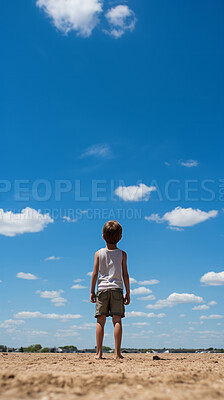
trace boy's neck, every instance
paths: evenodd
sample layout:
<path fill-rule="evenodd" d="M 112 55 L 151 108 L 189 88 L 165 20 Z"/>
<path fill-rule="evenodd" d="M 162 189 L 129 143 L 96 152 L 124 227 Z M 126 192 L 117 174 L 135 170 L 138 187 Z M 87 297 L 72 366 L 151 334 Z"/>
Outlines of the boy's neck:
<path fill-rule="evenodd" d="M 111 250 L 117 249 L 117 244 L 112 244 L 106 243 L 106 249 Z"/>

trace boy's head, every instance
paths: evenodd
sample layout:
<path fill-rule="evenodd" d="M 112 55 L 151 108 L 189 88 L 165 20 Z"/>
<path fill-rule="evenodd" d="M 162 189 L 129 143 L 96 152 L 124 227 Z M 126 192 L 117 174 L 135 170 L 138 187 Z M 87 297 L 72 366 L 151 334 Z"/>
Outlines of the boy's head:
<path fill-rule="evenodd" d="M 110 220 L 112 221 L 108 221 L 104 224 L 103 231 L 103 237 L 105 241 L 109 244 L 115 244 L 119 242 L 122 236 L 122 226 L 115 220 Z"/>

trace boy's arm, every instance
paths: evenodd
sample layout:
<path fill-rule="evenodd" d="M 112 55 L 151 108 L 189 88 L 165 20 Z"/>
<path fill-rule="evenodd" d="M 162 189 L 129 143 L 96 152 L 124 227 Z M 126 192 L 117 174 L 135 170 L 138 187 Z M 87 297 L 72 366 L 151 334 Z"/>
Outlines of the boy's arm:
<path fill-rule="evenodd" d="M 130 304 L 130 289 L 129 276 L 127 268 L 127 255 L 123 250 L 122 261 L 122 271 L 123 279 L 126 291 L 125 298 L 124 296 L 125 304 L 126 305 Z"/>
<path fill-rule="evenodd" d="M 99 268 L 99 254 L 98 250 L 95 254 L 94 266 L 92 275 L 91 284 L 91 288 L 90 301 L 93 303 L 97 302 L 96 301 L 95 288 L 98 276 Z"/>

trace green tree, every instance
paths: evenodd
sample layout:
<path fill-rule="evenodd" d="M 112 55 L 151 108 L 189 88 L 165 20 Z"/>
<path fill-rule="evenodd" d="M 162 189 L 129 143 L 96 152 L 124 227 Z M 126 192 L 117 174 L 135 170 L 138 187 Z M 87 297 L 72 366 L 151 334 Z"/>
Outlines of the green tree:
<path fill-rule="evenodd" d="M 43 348 L 41 350 L 42 353 L 48 353 L 49 352 L 49 348 L 47 347 Z"/>
<path fill-rule="evenodd" d="M 34 345 L 28 346 L 26 350 L 28 352 L 37 352 L 41 350 L 42 346 L 40 344 L 36 344 Z"/>
<path fill-rule="evenodd" d="M 77 347 L 73 345 L 67 345 L 65 346 L 58 346 L 63 350 L 65 350 L 69 352 L 70 350 L 70 352 L 75 351 L 77 351 Z"/>
<path fill-rule="evenodd" d="M 112 349 L 111 348 L 106 346 L 102 346 L 103 351 L 111 351 Z"/>

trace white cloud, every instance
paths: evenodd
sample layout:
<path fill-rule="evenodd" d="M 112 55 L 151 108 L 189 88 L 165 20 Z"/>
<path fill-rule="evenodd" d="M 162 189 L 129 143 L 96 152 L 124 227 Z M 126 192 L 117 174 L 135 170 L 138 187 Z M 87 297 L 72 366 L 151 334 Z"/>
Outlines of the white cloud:
<path fill-rule="evenodd" d="M 162 333 L 163 334 L 159 334 L 158 337 L 170 337 L 170 334 Z"/>
<path fill-rule="evenodd" d="M 137 21 L 135 14 L 127 5 L 119 5 L 115 7 L 114 7 L 107 11 L 105 15 L 110 25 L 110 30 L 105 32 L 110 34 L 112 37 L 116 38 L 116 39 L 120 37 L 127 31 L 133 31 L 135 27 L 135 25 Z"/>
<path fill-rule="evenodd" d="M 55 27 L 65 34 L 66 34 L 70 31 L 75 31 L 79 35 L 85 37 L 89 37 L 95 27 L 98 23 L 98 18 L 102 10 L 102 0 L 37 0 L 36 5 L 44 10 L 47 16 L 51 18 Z"/>
<path fill-rule="evenodd" d="M 188 168 L 197 167 L 199 163 L 197 162 L 199 161 L 195 160 L 189 159 L 190 160 L 183 161 L 179 161 L 179 163 L 183 166 Z"/>
<path fill-rule="evenodd" d="M 139 327 L 145 326 L 149 326 L 150 324 L 146 322 L 138 322 L 136 323 L 132 323 L 133 326 L 141 326 Z"/>
<path fill-rule="evenodd" d="M 50 299 L 50 300 L 54 305 L 58 307 L 60 306 L 64 306 L 67 301 L 67 300 L 60 295 L 65 292 L 61 289 L 57 291 L 51 290 L 53 291 L 43 291 L 37 290 L 36 293 L 41 295 L 40 296 L 41 298 Z"/>
<path fill-rule="evenodd" d="M 163 313 L 159 313 L 157 316 L 158 318 L 162 318 L 166 316 L 167 315 Z"/>
<path fill-rule="evenodd" d="M 3 321 L 5 322 L 0 322 L 0 328 L 11 328 L 12 326 L 16 326 L 24 324 L 26 322 L 23 320 L 14 320 L 11 319 L 7 320 Z"/>
<path fill-rule="evenodd" d="M 22 213 L 14 213 L 11 211 L 5 211 L 5 213 L 3 209 L 0 209 L 0 234 L 11 237 L 21 234 L 28 233 L 34 233 L 42 231 L 49 223 L 53 223 L 53 219 L 49 215 L 48 213 L 42 215 L 41 212 L 28 207 L 27 207 L 20 212 Z"/>
<path fill-rule="evenodd" d="M 151 295 L 146 296 L 144 297 L 140 297 L 136 299 L 138 300 L 147 301 L 151 300 L 155 300 L 156 297 L 155 296 L 151 294 Z"/>
<path fill-rule="evenodd" d="M 76 219 L 73 219 L 67 216 L 63 216 L 62 218 L 63 222 L 74 223 L 75 223 L 79 220 Z"/>
<path fill-rule="evenodd" d="M 141 285 L 154 285 L 160 283 L 160 282 L 159 280 L 151 279 L 153 280 L 149 280 L 139 281 L 138 284 Z"/>
<path fill-rule="evenodd" d="M 178 231 L 180 231 L 178 232 L 183 231 L 183 228 L 181 228 L 173 226 L 169 226 L 170 231 L 171 230 Z"/>
<path fill-rule="evenodd" d="M 170 212 L 165 213 L 162 218 L 158 216 L 160 215 L 156 214 L 152 214 L 148 218 L 146 215 L 145 219 L 149 221 L 153 221 L 157 223 L 168 222 L 168 223 L 171 228 L 175 227 L 189 227 L 203 222 L 218 215 L 218 211 L 217 210 L 213 210 L 206 212 L 199 209 L 186 208 L 176 207 L 175 209 Z"/>
<path fill-rule="evenodd" d="M 164 219 L 160 217 L 158 213 L 154 214 L 156 213 L 153 213 L 149 216 L 145 216 L 145 219 L 148 221 L 152 221 L 157 223 L 161 223 L 165 222 L 162 220 Z"/>
<path fill-rule="evenodd" d="M 209 303 L 208 301 L 208 306 L 213 306 L 217 304 L 217 302 L 215 301 L 210 301 Z"/>
<path fill-rule="evenodd" d="M 57 307 L 64 306 L 67 301 L 65 298 L 61 297 L 56 297 L 50 300 L 52 301 L 50 302 L 55 303 L 53 304 Z"/>
<path fill-rule="evenodd" d="M 131 311 L 126 313 L 126 317 L 130 318 L 133 317 L 140 317 L 155 318 L 153 317 L 161 318 L 165 317 L 165 314 L 163 313 L 161 313 L 157 315 L 153 313 L 147 313 L 143 312 Z"/>
<path fill-rule="evenodd" d="M 73 281 L 73 282 L 78 283 L 82 282 L 83 280 L 84 282 L 84 279 L 78 278 L 74 280 Z"/>
<path fill-rule="evenodd" d="M 39 278 L 35 275 L 31 273 L 28 273 L 20 272 L 18 273 L 17 273 L 16 277 L 21 279 L 30 280 L 35 280 Z"/>
<path fill-rule="evenodd" d="M 2 283 L 2 280 L 0 280 L 0 283 Z"/>
<path fill-rule="evenodd" d="M 148 314 L 144 312 L 130 311 L 131 312 L 126 312 L 126 316 L 127 318 L 134 317 L 147 317 L 148 315 Z"/>
<path fill-rule="evenodd" d="M 69 328 L 75 329 L 82 330 L 90 330 L 96 327 L 96 324 L 94 323 L 85 323 L 81 325 L 74 325 Z"/>
<path fill-rule="evenodd" d="M 95 323 L 86 323 L 82 325 L 73 325 L 71 326 L 67 329 L 58 329 L 55 335 L 57 337 L 67 337 L 78 336 L 78 333 L 75 331 L 78 330 L 87 330 L 85 331 L 91 330 L 95 328 Z"/>
<path fill-rule="evenodd" d="M 137 283 L 137 280 L 134 278 L 130 277 L 129 280 L 131 285 L 132 284 Z"/>
<path fill-rule="evenodd" d="M 208 316 L 200 316 L 200 319 L 220 319 L 224 318 L 224 315 L 214 314 L 212 314 Z"/>
<path fill-rule="evenodd" d="M 205 274 L 200 278 L 200 282 L 208 286 L 219 286 L 224 285 L 224 271 L 218 272 L 220 273 L 216 273 L 212 271 Z"/>
<path fill-rule="evenodd" d="M 204 304 L 204 305 L 195 306 L 191 309 L 194 310 L 205 310 L 210 309 L 210 307 Z"/>
<path fill-rule="evenodd" d="M 78 336 L 78 333 L 76 332 L 72 329 L 68 329 L 64 330 L 62 329 L 58 329 L 55 335 L 53 336 L 58 337 L 73 337 Z"/>
<path fill-rule="evenodd" d="M 59 260 L 62 258 L 60 257 L 54 256 L 50 256 L 46 258 L 45 257 L 44 261 L 52 261 Z"/>
<path fill-rule="evenodd" d="M 195 209 L 189 208 L 185 209 L 180 207 L 176 207 L 173 211 L 169 212 L 166 213 L 163 217 L 163 219 L 169 223 L 169 225 L 173 226 L 186 227 L 193 226 L 199 223 L 201 223 L 211 218 L 217 217 L 218 211 L 214 210 L 212 210 L 208 212 L 202 211 L 199 209 Z"/>
<path fill-rule="evenodd" d="M 112 152 L 110 146 L 107 144 L 97 144 L 87 148 L 81 155 L 80 158 L 88 157 L 92 156 L 102 158 L 111 158 L 112 156 Z"/>
<path fill-rule="evenodd" d="M 65 320 L 82 318 L 83 317 L 79 314 L 61 314 L 63 315 L 57 314 L 45 314 L 38 311 L 33 312 L 27 311 L 23 311 L 15 314 L 14 315 L 15 318 L 22 319 L 30 319 L 37 318 L 50 319 L 54 319 Z"/>
<path fill-rule="evenodd" d="M 151 192 L 156 191 L 156 187 L 152 186 L 148 187 L 147 185 L 141 183 L 137 186 L 119 186 L 119 187 L 115 189 L 115 194 L 119 197 L 125 201 L 145 201 L 149 200 L 149 199 Z"/>
<path fill-rule="evenodd" d="M 172 307 L 179 304 L 196 303 L 201 303 L 204 301 L 202 297 L 197 296 L 193 294 L 183 293 L 175 293 L 175 292 L 170 295 L 169 295 L 167 299 L 162 300 L 158 300 L 154 305 L 150 304 L 146 306 L 146 308 L 153 309 L 159 309 L 167 307 Z"/>
<path fill-rule="evenodd" d="M 36 330 L 32 330 L 28 332 L 29 335 L 34 336 L 41 336 L 48 335 L 48 332 L 44 331 Z"/>
<path fill-rule="evenodd" d="M 93 272 L 91 271 L 86 274 L 88 276 L 92 276 Z"/>
<path fill-rule="evenodd" d="M 78 284 L 76 284 L 71 287 L 71 288 L 76 290 L 85 289 L 88 287 Z"/>
<path fill-rule="evenodd" d="M 149 294 L 153 292 L 149 289 L 145 287 L 139 287 L 137 288 L 132 290 L 129 292 L 133 295 L 138 295 Z"/>
<path fill-rule="evenodd" d="M 181 318 L 183 318 L 187 315 L 183 314 L 180 314 L 179 317 Z"/>

